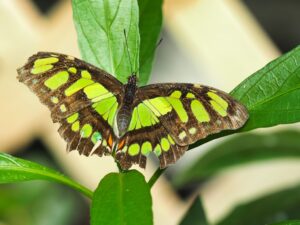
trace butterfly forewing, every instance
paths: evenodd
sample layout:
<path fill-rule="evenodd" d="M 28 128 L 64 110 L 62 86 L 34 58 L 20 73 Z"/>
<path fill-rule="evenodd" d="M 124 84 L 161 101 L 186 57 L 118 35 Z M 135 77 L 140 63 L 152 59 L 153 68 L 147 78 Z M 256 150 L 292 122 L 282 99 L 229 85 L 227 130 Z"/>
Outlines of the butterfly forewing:
<path fill-rule="evenodd" d="M 53 121 L 61 124 L 59 131 L 60 135 L 68 142 L 68 150 L 78 150 L 81 154 L 88 155 L 94 153 L 101 155 L 112 151 L 112 140 L 116 140 L 113 131 L 113 122 L 118 106 L 123 98 L 123 93 L 122 84 L 112 76 L 101 70 L 91 65 L 76 58 L 62 54 L 46 52 L 41 52 L 32 56 L 24 66 L 18 70 L 18 79 L 29 87 L 32 91 L 36 93 L 41 101 L 49 107 Z"/>

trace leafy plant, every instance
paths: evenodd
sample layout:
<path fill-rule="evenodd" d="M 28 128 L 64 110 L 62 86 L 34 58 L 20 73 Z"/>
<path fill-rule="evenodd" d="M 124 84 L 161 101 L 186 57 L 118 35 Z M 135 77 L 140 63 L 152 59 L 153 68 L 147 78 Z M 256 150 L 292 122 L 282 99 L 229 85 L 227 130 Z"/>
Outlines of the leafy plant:
<path fill-rule="evenodd" d="M 240 204 L 230 213 L 215 224 L 220 225 L 238 225 L 242 224 L 249 225 L 263 224 L 274 225 L 300 225 L 300 220 L 287 221 L 283 221 L 287 219 L 296 219 L 300 217 L 299 207 L 300 205 L 299 192 L 300 190 L 299 185 L 294 187 L 290 188 L 274 193 L 269 194 L 260 198 L 247 203 Z M 203 207 L 201 203 L 200 197 L 197 197 L 182 221 L 181 221 L 180 225 L 207 225 L 209 224 L 205 217 L 204 211 Z"/>
<path fill-rule="evenodd" d="M 120 81 L 125 82 L 128 75 L 132 72 L 138 72 L 140 85 L 146 84 L 149 78 L 155 50 L 162 23 L 162 0 L 131 0 L 127 1 L 121 0 L 72 0 L 74 21 L 78 36 L 78 42 L 81 53 L 83 59 L 115 75 Z M 164 170 L 158 169 L 148 183 L 140 172 L 134 170 L 109 174 L 102 179 L 95 191 L 91 191 L 74 181 L 58 172 L 35 163 L 10 156 L 6 154 L 0 153 L 0 183 L 7 183 L 31 180 L 47 180 L 64 184 L 80 192 L 92 200 L 91 217 L 91 224 L 95 225 L 100 224 L 127 224 L 132 225 L 139 224 L 153 224 L 151 208 L 152 204 L 150 190 Z M 300 65 L 300 46 L 290 52 L 278 58 L 245 80 L 232 91 L 231 95 L 245 105 L 249 111 L 250 117 L 246 125 L 241 129 L 237 131 L 224 132 L 210 136 L 190 146 L 191 149 L 216 138 L 234 133 L 238 133 L 264 127 L 269 127 L 281 124 L 294 123 L 300 121 Z M 227 165 L 218 163 L 218 155 L 214 157 L 215 150 L 205 156 L 210 163 L 197 162 L 194 166 L 195 173 L 190 171 L 180 174 L 178 183 L 182 184 L 195 178 L 200 179 L 207 178 L 224 167 L 243 162 L 251 159 L 238 158 L 239 154 L 234 159 L 233 155 L 242 151 L 248 151 L 228 142 L 223 156 L 232 159 Z M 197 224 L 207 224 L 200 200 L 196 199 L 193 206 L 181 224 L 189 224 L 198 220 Z M 277 157 L 288 155 L 298 155 L 292 145 L 290 151 L 277 153 Z M 275 151 L 270 151 L 263 153 L 259 152 L 261 159 L 275 157 Z M 232 224 L 225 221 L 230 221 L 235 215 L 234 213 L 219 224 Z M 239 137 L 239 140 L 258 138 L 255 135 L 246 137 Z M 191 218 L 195 211 L 200 214 L 197 220 Z M 262 142 L 255 143 L 261 148 L 266 149 Z M 295 221 L 281 224 L 298 224 Z M 254 203 L 244 207 L 255 207 Z M 129 61 L 127 55 L 127 49 L 130 57 Z M 263 223 L 267 220 L 259 220 Z M 124 32 L 126 39 L 125 43 Z"/>
<path fill-rule="evenodd" d="M 300 203 L 300 190 L 299 186 L 298 186 L 275 193 L 269 194 L 265 196 L 247 203 L 242 204 L 238 206 L 228 215 L 216 224 L 221 225 L 236 225 L 241 224 L 242 220 L 244 225 L 265 224 L 271 224 L 287 219 L 296 219 L 300 217 L 299 209 Z M 289 224 L 290 222 L 286 223 Z"/>

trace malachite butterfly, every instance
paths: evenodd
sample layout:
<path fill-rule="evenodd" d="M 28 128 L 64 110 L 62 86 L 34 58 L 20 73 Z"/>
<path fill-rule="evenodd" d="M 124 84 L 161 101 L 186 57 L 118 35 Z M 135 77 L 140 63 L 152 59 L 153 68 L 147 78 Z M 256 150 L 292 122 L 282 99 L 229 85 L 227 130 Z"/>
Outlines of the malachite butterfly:
<path fill-rule="evenodd" d="M 211 134 L 217 133 L 223 130 L 232 130 L 240 128 L 246 122 L 248 115 L 246 108 L 224 92 L 210 87 L 197 84 L 181 83 L 170 83 L 154 84 L 138 87 L 135 75 L 129 76 L 127 84 L 123 84 L 111 75 L 104 71 L 88 63 L 68 55 L 48 52 L 41 52 L 29 58 L 27 63 L 18 70 L 18 79 L 29 87 L 32 91 L 36 93 L 41 101 L 49 107 L 53 121 L 60 123 L 59 133 L 67 141 L 67 151 L 78 150 L 80 154 L 88 156 L 93 154 L 102 155 L 112 155 L 119 163 L 122 169 L 128 169 L 135 163 L 144 169 L 146 165 L 146 157 L 152 152 L 160 159 L 160 168 L 164 168 L 170 164 L 174 163 L 185 153 L 189 145 Z"/>

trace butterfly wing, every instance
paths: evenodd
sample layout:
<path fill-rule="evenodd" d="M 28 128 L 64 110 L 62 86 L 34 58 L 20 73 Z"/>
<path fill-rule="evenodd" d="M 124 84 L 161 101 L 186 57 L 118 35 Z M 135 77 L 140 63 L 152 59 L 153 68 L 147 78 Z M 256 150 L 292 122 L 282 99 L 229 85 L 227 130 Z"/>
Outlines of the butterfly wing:
<path fill-rule="evenodd" d="M 122 144 L 118 149 L 117 155 L 122 165 L 127 168 L 136 163 L 143 167 L 145 166 L 145 156 L 151 152 L 155 152 L 160 161 L 161 169 L 172 163 L 176 162 L 187 149 L 189 145 L 211 134 L 217 133 L 223 130 L 232 130 L 240 128 L 246 122 L 248 115 L 246 108 L 230 96 L 224 92 L 211 87 L 192 84 L 170 84 L 153 84 L 139 88 L 136 94 L 137 98 L 134 104 L 135 105 L 128 132 L 124 135 Z"/>
<path fill-rule="evenodd" d="M 118 107 L 123 97 L 123 92 L 122 83 L 104 71 L 97 68 L 92 65 L 71 56 L 56 53 L 46 52 L 40 52 L 28 59 L 28 61 L 22 68 L 18 69 L 18 79 L 29 87 L 39 98 L 41 102 L 47 105 L 51 112 L 51 116 L 54 122 L 60 122 L 59 134 L 67 141 L 68 146 L 68 150 L 78 150 L 81 154 L 88 155 L 95 153 L 101 156 L 104 153 L 111 154 L 113 140 L 115 140 L 115 136 L 113 132 L 113 121 Z"/>

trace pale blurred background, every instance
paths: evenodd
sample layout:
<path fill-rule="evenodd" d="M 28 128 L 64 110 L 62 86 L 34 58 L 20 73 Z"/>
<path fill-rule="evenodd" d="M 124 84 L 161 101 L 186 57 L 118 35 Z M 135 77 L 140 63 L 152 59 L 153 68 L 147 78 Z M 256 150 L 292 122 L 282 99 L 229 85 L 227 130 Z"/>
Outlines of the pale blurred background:
<path fill-rule="evenodd" d="M 266 1 L 254 0 L 166 0 L 164 6 L 164 24 L 162 33 L 163 41 L 158 50 L 150 82 L 193 82 L 206 84 L 229 92 L 244 79 L 284 52 L 288 51 L 300 43 L 299 16 L 300 2 L 295 0 L 270 0 Z M 100 158 L 96 156 L 88 158 L 81 156 L 76 152 L 65 153 L 66 144 L 57 133 L 58 125 L 51 122 L 50 113 L 27 88 L 16 80 L 16 69 L 25 63 L 27 58 L 38 51 L 55 51 L 80 57 L 77 45 L 77 38 L 72 19 L 71 2 L 60 0 L 0 0 L 0 151 L 2 151 L 33 160 L 57 168 L 92 189 L 96 187 L 100 179 L 109 172 L 118 170 L 110 157 Z M 266 162 L 255 163 L 225 171 L 202 186 L 201 193 L 209 221 L 214 223 L 227 213 L 238 203 L 264 194 L 271 190 L 276 190 L 298 183 L 300 179 L 300 164 L 298 160 L 274 160 Z M 168 170 L 165 177 L 161 177 L 152 190 L 155 225 L 176 225 L 190 205 L 192 198 L 182 199 L 171 185 L 167 177 L 176 176 L 176 172 L 192 162 L 195 157 L 222 140 L 220 139 L 204 145 L 187 153 L 177 164 Z M 88 210 L 89 202 L 67 188 L 58 192 L 46 207 L 51 214 L 44 216 L 50 220 L 56 215 L 61 217 L 82 214 L 76 218 L 65 218 L 64 224 L 88 224 Z M 53 190 L 58 187 L 47 186 L 43 183 L 36 183 L 35 187 L 39 187 L 40 196 L 47 195 L 49 189 Z M 148 180 L 157 166 L 156 162 L 148 162 L 148 166 L 144 174 Z M 0 224 L 16 225 L 19 223 L 8 223 L 5 219 L 10 212 L 3 213 L 0 206 Z M 55 212 L 54 208 L 64 202 L 64 195 L 68 201 L 64 213 Z M 27 187 L 21 188 L 25 196 L 30 186 L 29 182 Z M 48 221 L 35 224 L 61 224 Z M 270 129 L 264 129 L 256 132 L 269 132 Z M 285 126 L 281 126 L 272 129 L 281 129 Z M 11 190 L 8 185 L 5 190 Z"/>

